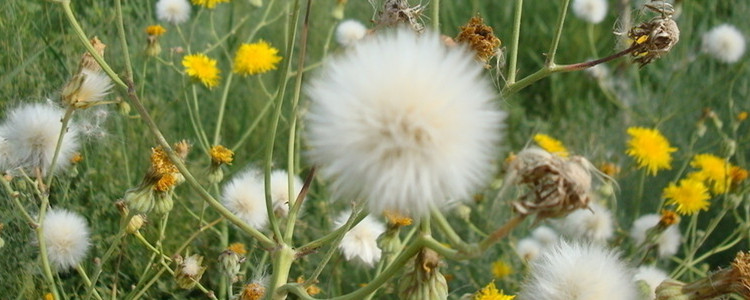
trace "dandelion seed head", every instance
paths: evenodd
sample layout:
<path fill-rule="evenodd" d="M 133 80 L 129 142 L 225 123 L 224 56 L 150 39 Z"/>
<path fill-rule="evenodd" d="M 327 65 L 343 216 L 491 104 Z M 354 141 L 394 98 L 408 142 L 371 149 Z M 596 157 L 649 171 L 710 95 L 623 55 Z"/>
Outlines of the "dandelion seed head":
<path fill-rule="evenodd" d="M 735 26 L 728 24 L 722 24 L 712 29 L 704 34 L 702 39 L 702 50 L 721 62 L 730 64 L 738 61 L 744 54 L 746 47 L 746 41 L 743 35 Z"/>
<path fill-rule="evenodd" d="M 341 45 L 347 47 L 354 45 L 358 41 L 364 38 L 367 33 L 367 28 L 359 21 L 352 19 L 342 21 L 337 27 L 335 33 L 336 41 Z"/>
<path fill-rule="evenodd" d="M 556 244 L 559 238 L 558 233 L 552 229 L 546 226 L 540 226 L 533 231 L 532 232 L 532 237 L 538 241 L 543 247 L 547 247 Z"/>
<path fill-rule="evenodd" d="M 670 278 L 664 271 L 653 266 L 640 266 L 633 277 L 635 281 L 643 281 L 650 287 L 650 292 L 648 300 L 652 300 L 656 299 L 656 288 L 665 280 Z"/>
<path fill-rule="evenodd" d="M 182 270 L 185 275 L 193 277 L 198 275 L 201 271 L 202 267 L 201 265 L 202 261 L 202 257 L 197 255 L 192 255 L 184 259 L 182 263 Z"/>
<path fill-rule="evenodd" d="M 222 202 L 224 206 L 250 226 L 256 229 L 261 229 L 266 226 L 268 220 L 268 216 L 265 203 L 265 193 L 263 175 L 257 170 L 251 169 L 235 175 L 223 188 L 222 193 Z"/>
<path fill-rule="evenodd" d="M 517 243 L 516 248 L 516 252 L 520 258 L 527 262 L 532 261 L 538 257 L 541 252 L 543 248 L 541 243 L 535 239 L 531 238 L 524 238 Z"/>
<path fill-rule="evenodd" d="M 661 233 L 656 242 L 658 250 L 659 257 L 664 258 L 669 257 L 676 254 L 681 243 L 681 234 L 678 226 L 674 225 L 668 227 Z M 629 235 L 634 239 L 636 245 L 641 245 L 646 239 L 648 230 L 658 225 L 662 217 L 656 214 L 648 214 L 642 216 L 634 221 Z"/>
<path fill-rule="evenodd" d="M 489 80 L 482 75 L 482 67 L 465 48 L 449 48 L 441 43 L 439 35 L 431 33 L 420 35 L 402 27 L 394 32 L 386 32 L 361 41 L 343 55 L 328 60 L 319 75 L 312 79 L 305 91 L 311 100 L 307 121 L 306 137 L 311 149 L 308 153 L 311 162 L 320 166 L 320 176 L 329 180 L 335 199 L 363 199 L 368 203 L 370 213 L 379 215 L 388 210 L 411 216 L 424 216 L 432 206 L 444 207 L 453 201 L 466 200 L 476 188 L 486 183 L 491 172 L 497 144 L 501 138 L 502 122 L 506 114 L 496 108 L 492 101 L 496 95 Z"/>
<path fill-rule="evenodd" d="M 521 291 L 518 296 L 518 300 L 536 300 L 540 299 L 551 300 L 599 300 L 603 299 L 616 300 L 638 300 L 638 292 L 632 280 L 632 274 L 625 264 L 618 257 L 616 253 L 597 244 L 577 243 L 568 243 L 561 240 L 556 246 L 545 249 L 537 259 L 532 261 L 530 267 L 530 276 L 522 286 Z"/>
<path fill-rule="evenodd" d="M 274 211 L 282 216 L 287 216 L 289 209 L 289 203 L 294 203 L 294 202 L 301 191 L 303 184 L 302 180 L 297 176 L 293 176 L 293 190 L 294 194 L 290 196 L 289 193 L 289 178 L 286 170 L 274 170 L 271 174 L 271 196 L 274 207 Z"/>
<path fill-rule="evenodd" d="M 595 202 L 590 202 L 588 208 L 579 209 L 569 214 L 557 223 L 558 228 L 563 235 L 575 240 L 580 240 L 600 242 L 604 242 L 613 236 L 614 233 L 612 213 L 605 207 Z"/>
<path fill-rule="evenodd" d="M 72 212 L 62 209 L 52 209 L 46 213 L 42 226 L 45 243 L 47 250 L 47 255 L 51 263 L 60 271 L 66 270 L 79 264 L 85 257 L 90 245 L 89 237 L 90 235 L 88 226 L 84 218 Z"/>
<path fill-rule="evenodd" d="M 380 260 L 381 254 L 381 250 L 378 246 L 377 239 L 385 230 L 385 225 L 371 216 L 368 215 L 358 224 L 350 229 L 344 236 L 339 244 L 339 248 L 342 252 L 346 260 L 350 261 L 354 260 L 366 266 L 372 267 Z M 336 219 L 335 224 L 336 228 L 344 226 L 351 212 L 344 212 Z"/>
<path fill-rule="evenodd" d="M 159 0 L 156 4 L 156 13 L 159 20 L 177 25 L 183 23 L 189 19 L 191 10 L 191 4 L 186 0 Z"/>
<path fill-rule="evenodd" d="M 40 168 L 44 174 L 49 168 L 53 158 L 62 126 L 61 120 L 64 114 L 63 110 L 51 104 L 33 103 L 35 104 L 24 104 L 9 111 L 4 122 L 0 126 L 0 137 L 4 142 L 6 148 L 4 169 L 13 169 L 20 168 L 29 169 Z M 68 125 L 68 129 L 63 138 L 55 168 L 59 170 L 69 166 L 71 157 L 79 150 L 79 131 L 77 125 L 71 121 Z"/>
<path fill-rule="evenodd" d="M 574 0 L 572 4 L 572 8 L 574 15 L 583 20 L 589 23 L 597 24 L 604 20 L 607 14 L 608 4 L 606 0 Z"/>

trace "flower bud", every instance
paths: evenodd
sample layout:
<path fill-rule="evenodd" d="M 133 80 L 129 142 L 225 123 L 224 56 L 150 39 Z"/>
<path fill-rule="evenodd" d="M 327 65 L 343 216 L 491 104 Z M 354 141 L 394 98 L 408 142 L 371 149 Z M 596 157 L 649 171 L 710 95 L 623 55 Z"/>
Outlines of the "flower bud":
<path fill-rule="evenodd" d="M 241 274 L 241 264 L 245 261 L 245 257 L 229 249 L 222 252 L 219 257 L 221 268 L 224 274 L 229 277 L 231 282 L 234 283 L 240 280 Z"/>
<path fill-rule="evenodd" d="M 129 189 L 125 194 L 124 199 L 130 209 L 142 213 L 146 213 L 153 209 L 154 205 L 154 198 L 150 186 L 141 186 L 133 189 Z"/>
<path fill-rule="evenodd" d="M 126 230 L 129 234 L 133 234 L 139 230 L 145 223 L 145 216 L 140 214 L 139 214 L 132 216 L 127 226 L 126 225 Z"/>
<path fill-rule="evenodd" d="M 172 210 L 174 203 L 173 198 L 171 192 L 160 192 L 156 191 L 155 194 L 155 202 L 154 211 L 158 214 L 165 214 Z"/>

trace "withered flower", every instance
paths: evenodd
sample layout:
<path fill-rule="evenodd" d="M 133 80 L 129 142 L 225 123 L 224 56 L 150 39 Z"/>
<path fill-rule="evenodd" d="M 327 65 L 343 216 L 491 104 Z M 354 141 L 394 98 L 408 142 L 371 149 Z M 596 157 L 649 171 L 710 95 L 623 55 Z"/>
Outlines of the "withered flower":
<path fill-rule="evenodd" d="M 628 37 L 631 41 L 632 55 L 635 61 L 641 65 L 641 67 L 649 63 L 654 59 L 659 58 L 669 52 L 671 49 L 679 40 L 680 31 L 676 23 L 671 17 L 675 12 L 671 4 L 660 1 L 658 5 L 648 4 L 644 6 L 660 14 L 660 15 L 629 30 Z"/>
<path fill-rule="evenodd" d="M 496 53 L 502 42 L 494 35 L 492 27 L 486 25 L 480 16 L 476 16 L 471 18 L 467 24 L 460 27 L 461 30 L 455 40 L 460 43 L 467 43 L 476 53 L 477 59 L 486 64 Z"/>

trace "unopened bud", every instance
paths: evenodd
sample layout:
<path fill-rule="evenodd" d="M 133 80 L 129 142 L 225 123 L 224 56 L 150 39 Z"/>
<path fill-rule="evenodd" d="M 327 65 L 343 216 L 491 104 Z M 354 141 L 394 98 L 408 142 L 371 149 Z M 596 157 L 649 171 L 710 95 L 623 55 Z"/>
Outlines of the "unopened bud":
<path fill-rule="evenodd" d="M 221 265 L 221 268 L 224 274 L 229 277 L 232 283 L 236 282 L 240 280 L 241 270 L 241 264 L 245 261 L 245 257 L 231 250 L 226 250 L 221 253 L 219 257 L 219 261 Z"/>
<path fill-rule="evenodd" d="M 158 214 L 165 214 L 172 210 L 174 203 L 173 198 L 171 192 L 155 192 L 155 201 L 154 211 Z"/>
<path fill-rule="evenodd" d="M 126 227 L 126 231 L 130 234 L 133 234 L 139 230 L 145 223 L 145 218 L 142 214 L 137 214 L 132 217 Z"/>
<path fill-rule="evenodd" d="M 150 186 L 143 186 L 128 190 L 125 194 L 124 199 L 130 209 L 140 213 L 146 213 L 153 209 L 154 205 L 154 198 Z"/>

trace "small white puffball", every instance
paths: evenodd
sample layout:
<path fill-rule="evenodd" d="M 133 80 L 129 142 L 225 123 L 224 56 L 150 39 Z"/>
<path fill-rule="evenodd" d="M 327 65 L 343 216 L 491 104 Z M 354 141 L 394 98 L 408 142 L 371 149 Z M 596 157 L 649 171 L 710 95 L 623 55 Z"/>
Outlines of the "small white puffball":
<path fill-rule="evenodd" d="M 591 202 L 588 209 L 585 208 L 574 211 L 556 223 L 559 231 L 565 236 L 575 240 L 581 239 L 590 241 L 603 242 L 612 237 L 614 232 L 612 215 L 610 211 L 604 207 L 594 202 Z"/>
<path fill-rule="evenodd" d="M 64 271 L 79 264 L 85 257 L 90 245 L 89 238 L 89 229 L 84 218 L 72 212 L 62 209 L 52 209 L 46 213 L 42 225 L 43 235 L 49 261 L 56 267 L 58 271 Z"/>
<path fill-rule="evenodd" d="M 535 239 L 531 238 L 525 238 L 520 240 L 516 246 L 516 252 L 523 260 L 528 262 L 532 261 L 537 258 L 541 251 L 543 247 L 541 243 Z"/>
<path fill-rule="evenodd" d="M 656 241 L 659 257 L 665 258 L 676 254 L 681 244 L 681 234 L 678 226 L 672 225 L 662 232 Z M 656 226 L 659 222 L 661 216 L 654 214 L 648 214 L 642 216 L 636 220 L 634 222 L 629 235 L 633 238 L 636 245 L 642 244 L 646 239 L 648 230 Z"/>
<path fill-rule="evenodd" d="M 643 281 L 649 286 L 650 290 L 650 298 L 647 299 L 651 300 L 656 299 L 656 293 L 655 295 L 656 288 L 665 280 L 670 278 L 664 271 L 653 266 L 640 266 L 637 270 L 634 276 L 634 281 Z"/>
<path fill-rule="evenodd" d="M 538 241 L 543 247 L 547 247 L 558 242 L 559 236 L 557 232 L 550 228 L 545 226 L 540 226 L 532 232 L 532 237 Z"/>
<path fill-rule="evenodd" d="M 377 239 L 385 230 L 385 225 L 374 218 L 368 215 L 361 222 L 354 226 L 345 234 L 340 243 L 339 248 L 347 261 L 356 261 L 366 266 L 371 267 L 380 260 L 381 254 L 381 250 L 378 246 Z M 345 225 L 351 212 L 344 212 L 336 219 L 335 223 L 336 229 Z"/>
<path fill-rule="evenodd" d="M 35 103 L 31 104 L 24 104 L 9 111 L 4 122 L 0 126 L 0 140 L 4 140 L 4 145 L 0 147 L 0 155 L 4 156 L 1 160 L 3 170 L 9 170 L 20 168 L 31 170 L 39 168 L 46 174 L 52 163 L 62 126 L 61 120 L 64 115 L 64 110 L 51 104 Z M 71 121 L 63 138 L 56 163 L 56 169 L 60 170 L 70 165 L 70 160 L 79 148 L 78 130 L 76 124 Z"/>
<path fill-rule="evenodd" d="M 189 19 L 191 10 L 191 4 L 186 0 L 159 0 L 156 4 L 156 13 L 159 20 L 177 25 L 183 23 Z"/>
<path fill-rule="evenodd" d="M 638 291 L 632 279 L 632 274 L 630 270 L 618 257 L 616 253 L 597 244 L 583 243 L 575 243 L 569 244 L 563 240 L 559 243 L 544 250 L 537 259 L 531 261 L 529 277 L 523 285 L 517 297 L 518 300 L 603 300 L 638 300 Z"/>
<path fill-rule="evenodd" d="M 606 0 L 574 0 L 572 4 L 572 9 L 574 14 L 579 18 L 587 22 L 595 24 L 600 23 L 606 16 L 607 12 L 608 4 Z"/>
<path fill-rule="evenodd" d="M 728 63 L 736 63 L 743 55 L 746 48 L 746 42 L 743 35 L 735 26 L 728 24 L 722 24 L 712 29 L 704 34 L 702 40 L 702 50 L 721 62 Z"/>
<path fill-rule="evenodd" d="M 182 271 L 184 275 L 191 276 L 197 276 L 201 271 L 202 267 L 201 265 L 202 257 L 196 255 L 192 255 L 185 258 L 182 264 Z"/>
<path fill-rule="evenodd" d="M 335 33 L 336 41 L 341 45 L 347 47 L 352 45 L 363 38 L 367 32 L 367 28 L 360 22 L 356 20 L 350 19 L 341 22 L 337 27 Z"/>
<path fill-rule="evenodd" d="M 236 175 L 223 187 L 222 196 L 222 202 L 224 206 L 246 223 L 256 229 L 261 229 L 266 226 L 268 219 L 268 215 L 265 202 L 265 192 L 263 174 L 258 170 L 250 169 Z"/>

